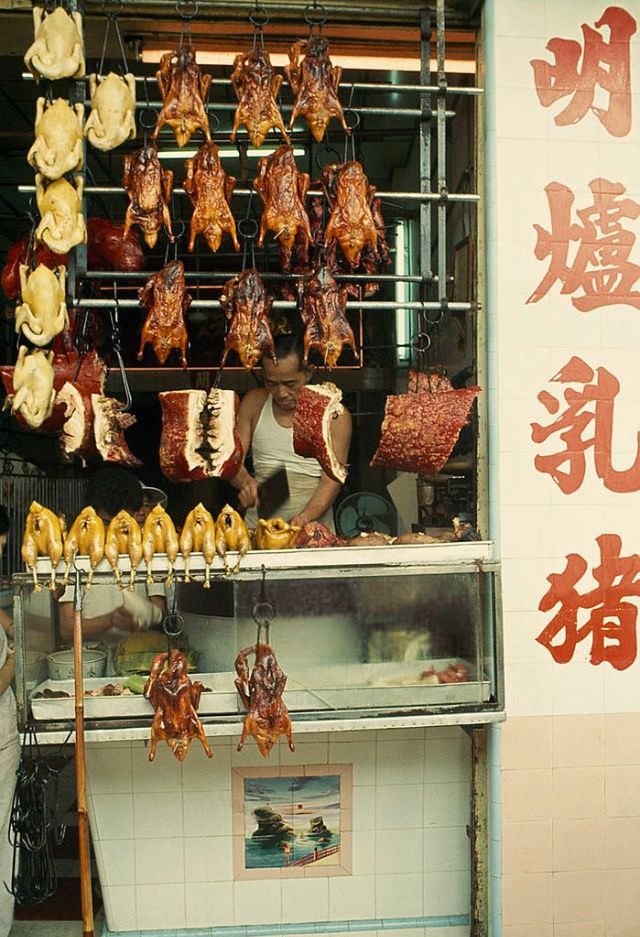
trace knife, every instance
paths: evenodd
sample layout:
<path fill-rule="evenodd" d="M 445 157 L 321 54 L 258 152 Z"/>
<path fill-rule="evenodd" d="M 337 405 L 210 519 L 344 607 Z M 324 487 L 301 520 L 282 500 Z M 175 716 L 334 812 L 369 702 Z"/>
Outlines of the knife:
<path fill-rule="evenodd" d="M 258 491 L 259 501 L 257 511 L 260 518 L 270 519 L 277 515 L 276 513 L 287 500 L 289 497 L 290 492 L 286 468 L 283 466 L 278 469 L 268 478 L 258 486 Z"/>

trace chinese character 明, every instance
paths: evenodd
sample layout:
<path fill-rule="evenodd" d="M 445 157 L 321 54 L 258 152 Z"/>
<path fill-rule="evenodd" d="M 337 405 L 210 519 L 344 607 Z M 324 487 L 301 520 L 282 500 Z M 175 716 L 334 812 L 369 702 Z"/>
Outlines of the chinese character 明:
<path fill-rule="evenodd" d="M 549 474 L 564 494 L 571 494 L 579 488 L 585 478 L 587 449 L 592 449 L 596 473 L 610 492 L 627 493 L 640 490 L 640 433 L 636 433 L 636 456 L 632 466 L 623 470 L 614 469 L 612 462 L 614 411 L 615 399 L 620 389 L 619 380 L 605 368 L 594 370 L 580 358 L 574 357 L 550 380 L 564 384 L 583 385 L 577 388 L 569 387 L 563 393 L 564 406 L 550 393 L 542 390 L 537 399 L 554 418 L 548 425 L 531 423 L 533 443 L 541 444 L 557 433 L 562 444 L 554 453 L 535 456 L 534 465 L 539 472 Z"/>
<path fill-rule="evenodd" d="M 557 663 L 568 663 L 572 658 L 579 643 L 591 636 L 590 662 L 595 665 L 608 661 L 617 671 L 627 669 L 635 661 L 637 650 L 636 622 L 638 609 L 637 605 L 624 599 L 640 596 L 640 555 L 620 557 L 621 537 L 613 534 L 604 534 L 596 538 L 600 552 L 600 564 L 591 571 L 597 585 L 594 589 L 581 593 L 575 588 L 587 569 L 587 561 L 578 554 L 567 554 L 565 570 L 561 573 L 552 573 L 546 578 L 551 586 L 539 602 L 539 611 L 546 612 L 559 605 L 558 611 L 536 639 L 543 646 L 547 648 Z M 589 612 L 588 617 L 578 615 L 582 610 Z"/>
<path fill-rule="evenodd" d="M 545 187 L 550 211 L 550 231 L 535 223 L 537 238 L 534 254 L 539 261 L 549 258 L 549 266 L 545 275 L 528 299 L 527 303 L 537 302 L 545 296 L 557 281 L 561 284 L 561 293 L 571 295 L 573 306 L 584 313 L 606 305 L 627 304 L 640 309 L 640 291 L 632 289 L 640 278 L 640 266 L 629 259 L 637 237 L 633 232 L 623 227 L 622 219 L 636 220 L 640 215 L 640 204 L 629 198 L 622 198 L 626 190 L 622 184 L 597 177 L 588 184 L 593 196 L 593 204 L 575 211 L 578 221 L 571 221 L 572 207 L 575 197 L 568 187 L 555 181 Z"/>
<path fill-rule="evenodd" d="M 583 49 L 579 42 L 555 37 L 550 39 L 545 48 L 554 56 L 554 64 L 540 59 L 531 60 L 536 90 L 540 103 L 547 108 L 561 98 L 572 95 L 566 106 L 554 119 L 557 125 L 564 126 L 578 123 L 591 109 L 610 134 L 618 137 L 628 135 L 631 125 L 631 99 L 630 39 L 636 31 L 636 21 L 626 10 L 613 6 L 607 8 L 595 24 L 596 30 L 582 23 Z M 597 85 L 609 95 L 607 109 L 593 105 Z M 598 31 L 604 27 L 609 28 L 609 42 Z"/>

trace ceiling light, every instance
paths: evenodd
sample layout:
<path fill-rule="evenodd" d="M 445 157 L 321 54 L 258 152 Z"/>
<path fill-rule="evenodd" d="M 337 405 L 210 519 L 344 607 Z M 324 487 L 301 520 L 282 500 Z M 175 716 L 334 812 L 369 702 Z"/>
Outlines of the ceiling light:
<path fill-rule="evenodd" d="M 160 159 L 185 159 L 194 157 L 199 152 L 197 149 L 187 148 L 181 149 L 173 148 L 158 151 L 158 155 Z M 245 150 L 248 157 L 258 157 L 267 156 L 275 152 L 276 147 L 270 147 L 254 148 L 250 147 Z M 237 148 L 231 147 L 218 147 L 218 154 L 220 158 L 239 158 L 239 152 Z M 293 151 L 293 156 L 302 156 L 306 155 L 306 149 L 297 146 Z"/>

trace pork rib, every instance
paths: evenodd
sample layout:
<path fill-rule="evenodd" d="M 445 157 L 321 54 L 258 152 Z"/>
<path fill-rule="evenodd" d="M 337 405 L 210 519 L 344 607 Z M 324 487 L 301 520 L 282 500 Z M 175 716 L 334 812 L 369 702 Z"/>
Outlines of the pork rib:
<path fill-rule="evenodd" d="M 116 399 L 96 394 L 91 394 L 91 401 L 93 412 L 93 429 L 96 446 L 104 461 L 113 462 L 134 467 L 142 466 L 142 462 L 133 455 L 129 448 L 124 435 L 124 431 L 135 423 L 137 418 L 132 414 L 124 411 L 124 403 Z"/>
<path fill-rule="evenodd" d="M 341 402 L 342 392 L 332 381 L 303 387 L 298 399 L 294 415 L 293 432 L 294 451 L 300 456 L 315 458 L 328 476 L 341 484 L 346 480 L 348 470 L 347 466 L 339 462 L 334 451 L 331 436 L 331 422 L 343 412 L 344 408 Z"/>
<path fill-rule="evenodd" d="M 84 466 L 89 458 L 97 454 L 93 431 L 93 413 L 91 395 L 83 394 L 76 384 L 66 381 L 58 392 L 56 398 L 56 404 L 64 406 L 65 421 L 62 427 L 62 434 L 60 440 L 61 450 L 65 459 L 70 460 L 75 456 L 79 458 Z"/>
<path fill-rule="evenodd" d="M 208 393 L 203 390 L 168 391 L 159 394 L 162 412 L 162 431 L 160 445 L 160 466 L 163 473 L 170 481 L 181 482 L 217 477 L 226 479 L 234 477 L 243 461 L 243 450 L 235 429 L 238 398 L 234 391 L 212 388 Z"/>

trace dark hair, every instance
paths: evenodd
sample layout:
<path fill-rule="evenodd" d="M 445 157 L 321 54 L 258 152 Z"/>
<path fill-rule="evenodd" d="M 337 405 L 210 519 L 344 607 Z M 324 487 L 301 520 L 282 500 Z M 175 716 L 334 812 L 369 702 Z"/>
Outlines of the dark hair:
<path fill-rule="evenodd" d="M 7 534 L 9 530 L 10 525 L 10 521 L 9 516 L 6 509 L 3 505 L 0 505 L 0 536 Z"/>
<path fill-rule="evenodd" d="M 277 359 L 288 357 L 295 354 L 298 358 L 301 371 L 303 368 L 304 348 L 302 336 L 296 332 L 291 333 L 277 334 L 274 338 L 274 350 Z"/>
<path fill-rule="evenodd" d="M 135 513 L 141 507 L 143 500 L 143 493 L 141 485 L 136 476 L 129 470 L 122 466 L 114 465 L 106 465 L 98 470 L 89 481 L 85 497 L 85 505 L 91 505 L 98 511 L 102 511 L 112 518 L 121 510 L 125 510 L 130 513 Z"/>

